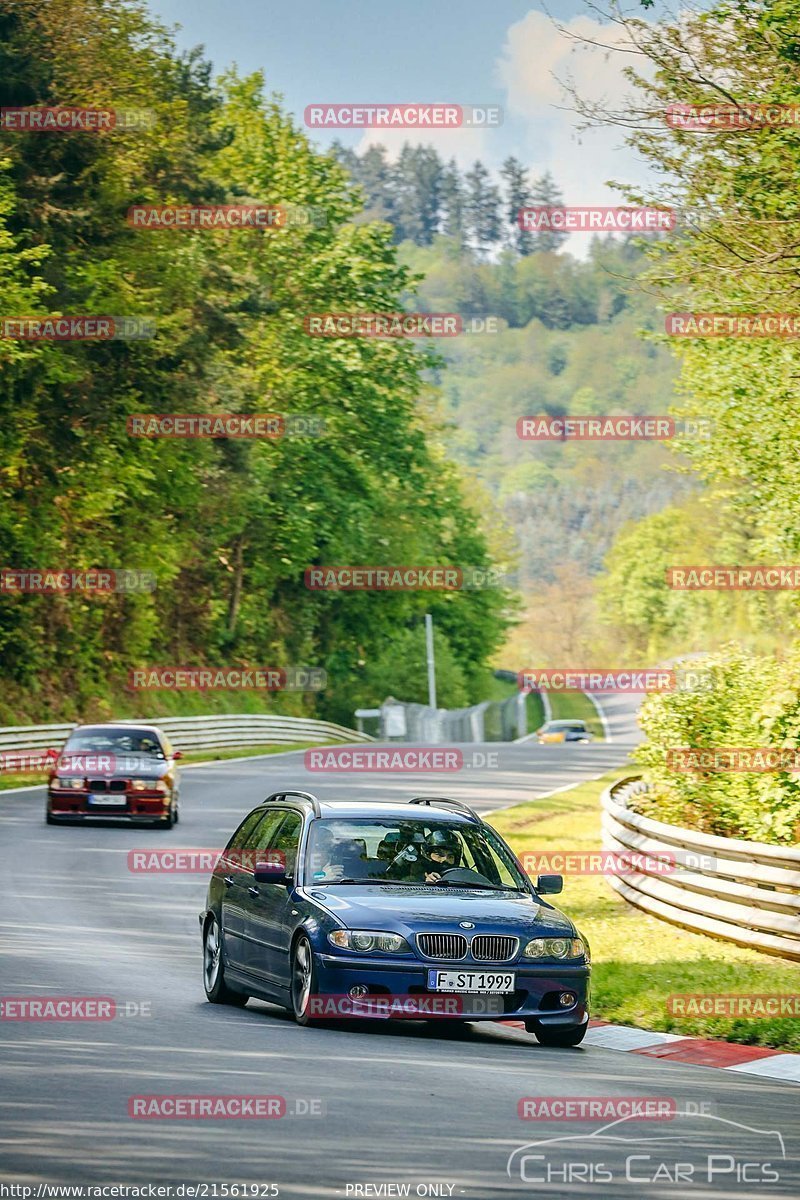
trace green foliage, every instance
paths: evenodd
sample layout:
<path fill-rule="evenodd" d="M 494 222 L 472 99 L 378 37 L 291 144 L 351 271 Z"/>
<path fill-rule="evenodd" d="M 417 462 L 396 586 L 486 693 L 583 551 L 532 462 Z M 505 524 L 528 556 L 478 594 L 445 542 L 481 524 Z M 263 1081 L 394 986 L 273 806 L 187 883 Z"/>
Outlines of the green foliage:
<path fill-rule="evenodd" d="M 800 99 L 797 59 L 800 7 L 796 0 L 759 0 L 746 4 L 719 3 L 710 10 L 689 12 L 678 23 L 669 16 L 653 24 L 632 18 L 626 23 L 643 56 L 655 70 L 647 76 L 629 72 L 639 92 L 630 109 L 648 114 L 630 134 L 631 143 L 664 180 L 656 195 L 641 196 L 629 189 L 629 199 L 672 205 L 687 216 L 678 235 L 650 245 L 653 262 L 645 278 L 666 311 L 756 314 L 796 312 L 796 246 L 800 230 L 800 203 L 797 186 L 800 128 L 793 122 L 709 134 L 671 128 L 662 117 L 669 103 L 797 105 Z M 682 364 L 680 386 L 685 414 L 713 421 L 713 438 L 684 447 L 693 465 L 733 523 L 752 522 L 758 535 L 755 551 L 771 557 L 796 555 L 800 547 L 796 500 L 800 483 L 795 449 L 800 432 L 796 387 L 800 361 L 797 339 L 723 337 L 671 339 Z"/>
<path fill-rule="evenodd" d="M 643 663 L 654 663 L 666 655 L 711 649 L 732 637 L 764 649 L 790 643 L 795 633 L 796 607 L 790 593 L 734 591 L 678 591 L 667 585 L 667 570 L 674 567 L 751 561 L 753 540 L 744 527 L 734 530 L 726 525 L 718 509 L 702 495 L 679 506 L 672 506 L 622 528 L 605 560 L 605 573 L 598 579 L 597 596 L 601 620 L 615 632 L 624 653 Z"/>
<path fill-rule="evenodd" d="M 659 819 L 715 834 L 774 843 L 793 843 L 800 840 L 800 786 L 796 772 L 678 771 L 668 759 L 668 749 L 694 747 L 733 748 L 800 747 L 800 655 L 796 652 L 781 663 L 770 656 L 755 656 L 733 643 L 716 655 L 699 658 L 686 665 L 696 672 L 710 672 L 711 686 L 648 696 L 639 716 L 647 740 L 633 752 L 652 786 L 652 792 L 636 798 L 636 809 Z"/>
<path fill-rule="evenodd" d="M 656 325 L 652 302 L 637 293 L 636 280 L 646 261 L 633 244 L 596 239 L 588 260 L 580 263 L 565 254 L 537 253 L 519 259 L 505 253 L 498 262 L 478 264 L 443 237 L 431 247 L 401 246 L 403 259 L 414 273 L 424 276 L 408 303 L 419 308 L 501 318 L 499 333 L 441 340 L 440 351 L 448 367 L 434 376 L 443 393 L 442 413 L 450 452 L 481 479 L 515 536 L 519 550 L 519 582 L 538 586 L 554 579 L 560 566 L 572 562 L 589 575 L 597 574 L 618 530 L 629 520 L 654 512 L 686 495 L 692 485 L 670 468 L 673 460 L 663 444 L 648 442 L 532 442 L 518 439 L 516 425 L 519 417 L 545 414 L 667 413 L 673 398 L 674 368 L 667 351 L 639 335 L 641 328 Z"/>
<path fill-rule="evenodd" d="M 0 104 L 99 104 L 152 109 L 158 118 L 152 129 L 101 134 L 4 134 L 0 195 L 0 270 L 5 312 L 142 314 L 157 321 L 152 340 L 47 344 L 1 342 L 0 559 L 13 567 L 133 567 L 154 571 L 159 584 L 154 594 L 91 596 L 5 596 L 0 599 L 0 634 L 6 703 L 22 719 L 103 712 L 120 693 L 128 667 L 153 663 L 312 664 L 327 668 L 330 688 L 322 697 L 240 698 L 352 720 L 353 680 L 396 632 L 412 628 L 430 607 L 468 689 L 479 684 L 484 663 L 503 636 L 508 600 L 502 593 L 417 594 L 313 593 L 303 586 L 305 567 L 331 563 L 491 565 L 485 537 L 420 403 L 434 359 L 409 341 L 314 339 L 304 333 L 303 315 L 323 311 L 396 311 L 414 280 L 396 256 L 387 225 L 356 222 L 359 204 L 337 159 L 317 153 L 276 102 L 264 97 L 264 79 L 228 73 L 215 83 L 199 55 L 182 56 L 137 0 L 25 0 L 0 10 Z M 325 436 L 263 442 L 144 440 L 128 437 L 125 418 L 132 413 L 276 412 L 322 417 Z M 327 225 L 225 232 L 134 230 L 125 224 L 125 210 L 133 204 L 249 202 L 316 205 L 327 213 Z M 148 709 L 160 698 L 139 698 Z"/>

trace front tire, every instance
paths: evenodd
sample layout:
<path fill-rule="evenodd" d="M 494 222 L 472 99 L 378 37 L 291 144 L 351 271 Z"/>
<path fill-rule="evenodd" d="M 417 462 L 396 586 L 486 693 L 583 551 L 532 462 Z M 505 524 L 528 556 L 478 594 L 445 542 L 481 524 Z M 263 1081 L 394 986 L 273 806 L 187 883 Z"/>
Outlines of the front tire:
<path fill-rule="evenodd" d="M 563 1029 L 542 1026 L 536 1021 L 526 1022 L 526 1030 L 535 1034 L 539 1043 L 544 1046 L 565 1048 L 577 1046 L 583 1041 L 588 1028 L 588 1022 L 582 1025 L 573 1028 Z"/>
<path fill-rule="evenodd" d="M 234 991 L 228 987 L 225 981 L 223 952 L 220 926 L 213 915 L 205 926 L 203 937 L 203 979 L 206 996 L 210 1003 L 244 1007 L 249 998 L 246 994 Z"/>
<path fill-rule="evenodd" d="M 307 1026 L 313 1019 L 309 1012 L 311 998 L 317 994 L 317 974 L 313 951 L 310 941 L 305 935 L 301 935 L 296 942 L 292 956 L 291 971 L 291 992 L 292 1012 L 297 1025 Z"/>

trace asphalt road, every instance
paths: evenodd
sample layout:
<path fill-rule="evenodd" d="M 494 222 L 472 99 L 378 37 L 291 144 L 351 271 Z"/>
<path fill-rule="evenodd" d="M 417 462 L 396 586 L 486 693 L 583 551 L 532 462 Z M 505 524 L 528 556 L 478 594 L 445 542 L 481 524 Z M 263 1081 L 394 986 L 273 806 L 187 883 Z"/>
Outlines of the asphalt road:
<path fill-rule="evenodd" d="M 126 856 L 132 848 L 222 847 L 242 815 L 267 793 L 288 784 L 331 796 L 399 798 L 442 790 L 485 810 L 540 795 L 622 763 L 631 742 L 630 704 L 614 706 L 611 744 L 581 747 L 481 746 L 474 749 L 499 758 L 445 777 L 310 774 L 298 755 L 230 762 L 184 772 L 181 824 L 170 832 L 99 826 L 45 827 L 42 791 L 0 793 L 2 992 L 3 996 L 107 996 L 132 1014 L 106 1022 L 0 1022 L 0 1180 L 16 1184 L 276 1184 L 283 1197 L 394 1195 L 452 1195 L 484 1200 L 503 1195 L 651 1197 L 798 1195 L 799 1094 L 792 1085 L 588 1047 L 565 1051 L 539 1047 L 532 1036 L 503 1025 L 471 1025 L 450 1034 L 430 1023 L 343 1023 L 334 1028 L 298 1028 L 282 1011 L 254 1001 L 242 1011 L 207 1005 L 203 994 L 198 919 L 207 881 L 204 875 L 132 874 Z M 599 1123 L 521 1121 L 517 1112 L 521 1097 L 651 1097 L 709 1115 L 616 1127 L 621 1142 L 572 1146 L 569 1184 L 551 1149 L 552 1183 L 524 1182 L 505 1173 L 509 1154 L 533 1140 L 589 1134 Z M 138 1120 L 128 1117 L 128 1097 L 154 1094 L 284 1095 L 290 1113 L 276 1120 Z M 698 1133 L 719 1153 L 739 1156 L 709 1187 L 687 1182 L 625 1182 L 625 1160 L 630 1153 L 649 1154 L 631 1169 L 638 1180 L 651 1177 L 662 1158 L 670 1175 Z M 765 1184 L 759 1165 L 768 1159 L 779 1170 L 779 1183 Z M 540 1162 L 527 1159 L 525 1177 L 539 1179 Z M 673 1134 L 668 1148 L 653 1150 L 652 1137 Z M 775 1130 L 782 1136 L 787 1161 L 779 1161 Z M 575 1163 L 582 1164 L 584 1182 L 574 1179 Z M 742 1156 L 755 1165 L 742 1172 Z"/>

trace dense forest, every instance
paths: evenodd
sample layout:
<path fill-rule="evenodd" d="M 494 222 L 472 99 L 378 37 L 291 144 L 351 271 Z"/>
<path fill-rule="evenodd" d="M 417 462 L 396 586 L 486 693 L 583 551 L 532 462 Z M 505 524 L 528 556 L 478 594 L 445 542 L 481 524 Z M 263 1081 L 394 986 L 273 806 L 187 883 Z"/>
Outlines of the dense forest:
<path fill-rule="evenodd" d="M 114 313 L 152 323 L 153 337 L 60 343 L 0 339 L 0 560 L 7 569 L 117 567 L 151 571 L 158 585 L 151 592 L 102 595 L 0 595 L 1 715 L 7 721 L 142 710 L 142 697 L 125 696 L 127 669 L 157 663 L 322 666 L 330 681 L 323 695 L 159 695 L 143 698 L 150 711 L 264 705 L 351 720 L 353 707 L 379 701 L 395 680 L 423 692 L 421 616 L 434 612 L 444 704 L 482 700 L 487 662 L 514 668 L 527 661 L 638 659 L 715 646 L 732 633 L 763 650 L 787 644 L 795 630 L 794 598 L 743 593 L 677 596 L 664 586 L 665 570 L 678 559 L 740 561 L 796 555 L 796 344 L 727 339 L 669 344 L 662 317 L 667 310 L 792 311 L 796 132 L 789 126 L 715 143 L 666 126 L 657 113 L 692 90 L 690 57 L 699 53 L 711 75 L 720 37 L 730 72 L 746 88 L 751 66 L 781 95 L 792 90 L 795 39 L 783 3 L 750 6 L 733 20 L 738 43 L 720 15 L 696 20 L 667 53 L 650 23 L 629 19 L 630 36 L 665 72 L 658 82 L 637 81 L 646 107 L 629 139 L 655 167 L 668 165 L 673 193 L 627 194 L 624 201 L 714 210 L 714 220 L 667 238 L 594 237 L 577 258 L 557 234 L 522 231 L 515 217 L 520 206 L 562 202 L 558 182 L 509 157 L 494 175 L 480 160 L 464 171 L 429 147 L 406 145 L 392 161 L 384 148 L 317 150 L 258 77 L 213 76 L 201 52 L 182 53 L 136 0 L 24 0 L 0 4 L 2 105 L 76 104 L 151 110 L 145 127 L 54 135 L 0 130 L 0 267 L 6 315 Z M 712 422 L 714 436 L 677 443 L 530 444 L 515 435 L 519 416 L 668 412 L 677 402 L 679 414 Z M 454 564 L 501 571 L 510 587 L 457 593 L 310 593 L 303 582 L 307 566 L 338 563 Z M 304 335 L 303 314 L 324 311 L 395 311 L 402 308 L 496 317 L 497 333 L 449 339 L 314 339 Z M 266 413 L 322 418 L 324 435 L 263 440 L 146 440 L 128 436 L 127 419 L 134 413 Z M 313 205 L 326 220 L 274 230 L 176 231 L 132 228 L 125 215 L 133 204 L 254 203 Z M 514 589 L 522 592 L 525 611 L 516 629 Z M 724 198 L 736 196 L 735 218 L 726 219 Z"/>
<path fill-rule="evenodd" d="M 429 246 L 440 235 L 451 239 L 458 248 L 471 250 L 476 257 L 484 258 L 504 247 L 521 256 L 558 249 L 567 238 L 562 232 L 546 230 L 533 232 L 522 228 L 517 217 L 521 208 L 534 205 L 561 206 L 564 198 L 549 171 L 534 179 L 521 161 L 510 155 L 502 165 L 497 183 L 484 163 L 477 159 L 468 171 L 460 171 L 454 159 L 445 162 L 433 146 L 404 144 L 395 162 L 389 159 L 386 148 L 379 144 L 368 147 L 362 155 L 335 142 L 334 153 L 347 170 L 353 186 L 359 189 L 365 199 L 360 221 L 384 221 L 393 227 L 395 242 L 409 241 L 419 246 Z"/>
<path fill-rule="evenodd" d="M 407 340 L 357 340 L 336 344 L 304 335 L 303 314 L 323 310 L 396 310 L 412 281 L 386 225 L 354 223 L 360 204 L 336 155 L 318 153 L 277 103 L 265 97 L 264 79 L 229 73 L 216 82 L 201 53 L 179 54 L 169 36 L 136 0 L 24 0 L 0 4 L 0 103 L 4 106 L 63 105 L 149 110 L 154 119 L 144 127 L 66 133 L 3 130 L 0 157 L 0 266 L 5 314 L 115 314 L 148 318 L 157 330 L 152 338 L 53 342 L 0 339 L 0 559 L 5 568 L 131 568 L 153 572 L 158 586 L 146 593 L 0 595 L 0 652 L 4 666 L 0 720 L 17 721 L 128 711 L 160 713 L 218 704 L 239 710 L 259 704 L 315 712 L 349 722 L 401 633 L 418 631 L 426 609 L 434 613 L 443 668 L 442 700 L 481 697 L 486 661 L 502 640 L 509 607 L 503 591 L 358 593 L 308 592 L 304 569 L 326 563 L 454 564 L 486 568 L 491 561 L 476 508 L 469 502 L 420 400 L 429 388 L 430 355 Z M 124 698 L 128 669 L 153 664 L 310 665 L 326 669 L 329 687 L 322 695 L 157 694 Z M 127 435 L 127 418 L 134 413 L 255 413 L 267 411 L 323 417 L 324 436 L 265 440 L 147 440 Z M 131 228 L 125 215 L 132 204 L 245 203 L 316 205 L 328 215 L 324 224 L 267 230 L 152 230 Z"/>

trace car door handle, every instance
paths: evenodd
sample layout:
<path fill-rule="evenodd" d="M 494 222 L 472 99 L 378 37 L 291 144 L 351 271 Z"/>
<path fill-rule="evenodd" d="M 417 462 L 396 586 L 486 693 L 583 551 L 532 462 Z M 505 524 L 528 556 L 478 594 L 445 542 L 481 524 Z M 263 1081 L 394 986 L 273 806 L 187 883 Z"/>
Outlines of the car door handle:
<path fill-rule="evenodd" d="M 223 882 L 225 883 L 226 887 L 230 887 L 234 885 L 235 881 L 234 877 L 231 875 L 227 875 L 229 876 L 224 877 Z"/>
<path fill-rule="evenodd" d="M 256 886 L 252 886 L 247 889 L 248 894 L 254 897 L 260 895 L 260 889 Z"/>

